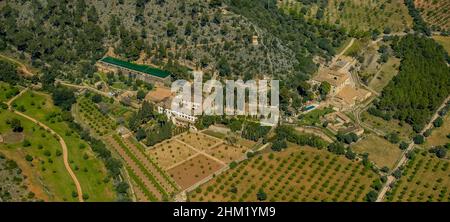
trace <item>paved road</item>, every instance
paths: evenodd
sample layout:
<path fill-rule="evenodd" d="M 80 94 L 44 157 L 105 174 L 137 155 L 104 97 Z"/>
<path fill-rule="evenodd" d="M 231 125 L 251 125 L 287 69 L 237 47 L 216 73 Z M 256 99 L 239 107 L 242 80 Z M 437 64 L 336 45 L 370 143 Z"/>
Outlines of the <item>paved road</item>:
<path fill-rule="evenodd" d="M 69 163 L 68 158 L 68 151 L 67 146 L 63 138 L 52 129 L 44 124 L 33 118 L 25 114 L 18 111 L 12 109 L 11 103 L 17 98 L 29 89 L 26 88 L 17 95 L 7 102 L 9 109 L 10 110 L 16 114 L 21 116 L 31 121 L 37 125 L 42 127 L 50 132 L 51 134 L 56 135 L 60 144 L 62 148 L 63 154 L 63 159 L 64 165 L 67 171 L 71 177 L 76 187 L 78 196 L 79 202 L 84 202 L 82 195 L 83 195 L 81 186 L 76 176 L 72 170 Z"/>
<path fill-rule="evenodd" d="M 413 141 L 410 141 L 408 148 L 403 152 L 401 157 L 397 164 L 393 169 L 392 171 L 394 171 L 398 169 L 406 164 L 408 159 L 407 154 L 414 149 L 414 145 L 415 145 Z M 439 116 L 439 111 L 444 108 L 450 99 L 450 96 L 448 96 L 437 110 L 431 119 L 426 126 L 420 133 L 422 135 L 429 129 L 433 127 L 433 123 Z M 387 181 L 380 192 L 377 199 L 377 202 L 381 202 L 385 197 L 385 196 L 388 190 L 389 192 L 390 186 L 388 186 L 397 180 L 392 176 L 388 176 L 388 180 Z"/>

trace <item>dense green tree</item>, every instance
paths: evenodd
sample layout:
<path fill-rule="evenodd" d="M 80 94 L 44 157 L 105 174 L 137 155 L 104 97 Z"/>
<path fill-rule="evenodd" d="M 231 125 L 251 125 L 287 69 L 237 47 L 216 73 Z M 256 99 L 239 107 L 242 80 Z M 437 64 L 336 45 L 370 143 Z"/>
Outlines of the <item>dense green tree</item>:
<path fill-rule="evenodd" d="M 426 141 L 425 140 L 424 136 L 423 136 L 419 134 L 417 136 L 416 134 L 413 138 L 414 143 L 417 144 L 422 144 Z"/>
<path fill-rule="evenodd" d="M 0 77 L 0 81 L 8 82 L 9 83 L 13 84 L 17 84 L 19 80 L 20 79 L 17 71 L 16 66 L 8 62 L 1 60 L 0 61 L 0 73 L 1 73 Z"/>
<path fill-rule="evenodd" d="M 267 195 L 264 191 L 263 189 L 260 189 L 257 194 L 257 199 L 260 201 L 265 201 L 267 199 Z"/>
<path fill-rule="evenodd" d="M 177 31 L 177 27 L 171 22 L 170 21 L 167 25 L 166 30 L 167 36 L 172 37 L 175 35 L 176 35 Z"/>
<path fill-rule="evenodd" d="M 376 191 L 372 190 L 365 196 L 365 200 L 368 202 L 375 202 L 377 200 L 378 194 Z"/>
<path fill-rule="evenodd" d="M 142 100 L 146 97 L 147 93 L 143 90 L 138 90 L 137 94 L 137 98 L 138 100 Z"/>
<path fill-rule="evenodd" d="M 71 89 L 63 87 L 59 87 L 52 91 L 52 98 L 55 105 L 60 107 L 64 110 L 70 110 L 73 103 L 74 104 L 76 101 L 75 95 L 74 93 Z"/>
<path fill-rule="evenodd" d="M 103 102 L 102 101 L 102 96 L 98 94 L 94 94 L 91 98 L 92 102 L 97 103 Z"/>
<path fill-rule="evenodd" d="M 444 122 L 443 118 L 442 117 L 438 117 L 433 123 L 434 127 L 436 127 L 437 128 L 442 126 Z"/>
<path fill-rule="evenodd" d="M 342 155 L 346 154 L 346 149 L 342 143 L 336 143 L 338 142 L 329 144 L 328 148 L 328 152 L 329 151 L 338 155 Z"/>
<path fill-rule="evenodd" d="M 331 89 L 331 85 L 327 82 L 325 82 L 327 81 L 323 82 L 320 84 L 319 91 L 322 97 L 326 97 L 329 93 Z"/>
<path fill-rule="evenodd" d="M 277 151 L 278 151 L 278 152 L 283 150 L 283 149 L 287 148 L 287 145 L 286 140 L 282 139 L 276 139 L 278 140 L 274 141 L 271 148 L 273 149 L 271 150 Z"/>
<path fill-rule="evenodd" d="M 402 59 L 400 67 L 400 71 L 384 89 L 380 98 L 376 105 L 378 112 L 373 109 L 368 111 L 374 115 L 381 116 L 388 115 L 394 118 L 411 124 L 416 132 L 420 131 L 430 119 L 432 115 L 450 93 L 450 70 L 445 59 L 446 52 L 442 47 L 431 39 L 414 35 L 407 35 L 399 41 L 395 42 L 393 47 L 397 55 Z"/>
<path fill-rule="evenodd" d="M 24 129 L 22 125 L 20 120 L 16 118 L 14 118 L 10 120 L 9 123 L 14 133 L 15 132 L 23 132 Z"/>

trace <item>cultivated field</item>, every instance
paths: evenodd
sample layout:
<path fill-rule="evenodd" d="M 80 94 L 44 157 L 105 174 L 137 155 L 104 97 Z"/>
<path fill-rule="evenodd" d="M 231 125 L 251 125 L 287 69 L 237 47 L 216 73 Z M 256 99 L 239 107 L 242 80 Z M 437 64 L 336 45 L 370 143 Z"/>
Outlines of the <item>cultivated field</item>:
<path fill-rule="evenodd" d="M 227 171 L 201 186 L 189 194 L 191 201 L 257 201 L 257 193 L 263 191 L 267 196 L 267 201 L 363 201 L 365 196 L 369 191 L 374 180 L 378 179 L 378 176 L 370 170 L 365 168 L 361 163 L 353 162 L 340 156 L 336 156 L 326 151 L 316 149 L 308 147 L 301 147 L 290 144 L 290 147 L 285 151 L 277 153 L 268 153 L 252 158 L 241 163 L 235 168 Z"/>
<path fill-rule="evenodd" d="M 116 129 L 116 124 L 113 119 L 109 118 L 107 114 L 102 113 L 96 104 L 88 97 L 79 97 L 76 106 L 76 112 L 81 119 L 82 122 L 88 125 L 91 130 L 91 132 L 97 135 L 102 136 L 107 134 Z"/>
<path fill-rule="evenodd" d="M 386 166 L 392 169 L 395 165 L 397 161 L 400 157 L 402 153 L 398 145 L 395 145 L 380 137 L 373 134 L 370 134 L 352 146 L 352 149 L 356 152 L 361 154 L 365 153 L 369 153 L 369 160 L 373 161 L 379 168 Z"/>
<path fill-rule="evenodd" d="M 220 140 L 205 134 L 201 133 L 189 133 L 191 132 L 180 135 L 180 136 L 176 138 L 179 139 L 178 140 L 191 146 L 195 148 L 196 149 L 201 150 L 203 151 L 208 150 L 213 146 L 219 143 L 223 142 Z"/>
<path fill-rule="evenodd" d="M 248 149 L 247 147 L 241 146 L 235 146 L 226 144 L 222 144 L 218 145 L 211 148 L 207 151 L 205 152 L 212 156 L 218 158 L 224 162 L 227 163 L 244 158 L 245 154 Z"/>
<path fill-rule="evenodd" d="M 164 170 L 159 167 L 156 162 L 146 155 L 142 147 L 132 138 L 122 138 L 117 135 L 107 136 L 105 140 L 124 161 L 126 165 L 127 172 L 130 177 L 136 196 L 139 201 L 167 201 L 178 189 L 174 182 L 165 174 Z"/>
<path fill-rule="evenodd" d="M 422 150 L 417 153 L 412 161 L 409 161 L 403 172 L 403 174 L 399 181 L 396 182 L 394 187 L 387 195 L 387 201 L 400 202 L 423 202 L 428 201 L 433 202 L 437 201 L 442 202 L 450 202 L 450 194 L 449 190 L 450 184 L 450 174 L 449 161 L 447 160 L 439 159 L 432 154 L 431 154 L 426 150 Z"/>
<path fill-rule="evenodd" d="M 32 117 L 40 121 L 48 126 L 60 135 L 64 140 L 68 147 L 69 164 L 74 171 L 81 185 L 83 192 L 87 198 L 88 201 L 110 201 L 115 200 L 115 195 L 113 189 L 112 182 L 108 177 L 107 172 L 102 162 L 94 156 L 95 155 L 86 142 L 81 139 L 79 135 L 72 130 L 62 118 L 61 111 L 58 107 L 54 106 L 51 98 L 49 95 L 32 91 L 28 91 L 15 100 L 13 105 L 15 109 L 21 111 L 27 115 Z M 55 148 L 61 149 L 58 144 Z"/>
<path fill-rule="evenodd" d="M 180 185 L 183 190 L 188 188 L 218 171 L 226 166 L 202 154 L 196 154 L 193 158 L 189 159 L 182 163 L 168 170 L 168 172 L 176 182 Z"/>
<path fill-rule="evenodd" d="M 188 147 L 181 143 L 176 140 L 167 140 L 154 146 L 154 148 L 150 149 L 148 152 L 151 157 L 158 161 L 159 165 L 166 169 L 194 155 L 196 152 Z"/>
<path fill-rule="evenodd" d="M 423 18 L 430 26 L 436 26 L 441 29 L 446 29 L 450 28 L 450 2 L 446 0 L 414 0 L 416 8 L 420 11 Z"/>
<path fill-rule="evenodd" d="M 234 145 L 228 144 L 218 137 L 199 132 L 186 132 L 158 144 L 146 151 L 150 157 L 155 159 L 172 177 L 183 190 L 188 188 L 200 182 L 205 180 L 230 163 L 234 161 L 239 161 L 245 158 L 245 153 L 256 143 L 238 139 Z"/>

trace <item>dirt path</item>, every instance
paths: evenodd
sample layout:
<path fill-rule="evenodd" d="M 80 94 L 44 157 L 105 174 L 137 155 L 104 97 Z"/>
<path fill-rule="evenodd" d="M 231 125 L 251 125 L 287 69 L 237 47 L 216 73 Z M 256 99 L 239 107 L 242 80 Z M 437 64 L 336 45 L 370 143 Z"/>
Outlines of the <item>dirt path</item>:
<path fill-rule="evenodd" d="M 25 114 L 18 111 L 12 109 L 11 104 L 12 102 L 28 90 L 28 88 L 26 88 L 23 90 L 17 95 L 7 102 L 8 107 L 9 105 L 9 110 L 10 110 L 16 114 L 21 116 L 31 121 L 37 125 L 42 127 L 47 130 L 53 135 L 57 135 L 56 136 L 62 148 L 63 154 L 63 159 L 64 165 L 67 171 L 71 177 L 76 187 L 78 196 L 79 202 L 84 202 L 83 197 L 82 189 L 80 184 L 76 176 L 72 170 L 69 163 L 68 158 L 68 151 L 67 146 L 63 138 L 52 129 L 44 124 L 33 118 Z"/>
<path fill-rule="evenodd" d="M 323 132 L 319 129 L 312 127 L 296 127 L 295 130 L 302 133 L 312 134 L 317 136 L 321 138 L 327 142 L 329 143 L 333 143 L 334 142 L 333 138 L 330 137 Z"/>
<path fill-rule="evenodd" d="M 57 136 L 59 142 L 62 148 L 63 154 L 63 161 L 66 169 L 70 175 L 76 187 L 78 195 L 79 202 L 84 202 L 82 196 L 83 195 L 81 186 L 76 176 L 72 170 L 69 163 L 68 158 L 68 151 L 67 146 L 65 142 L 62 137 L 50 128 L 42 123 L 33 118 L 26 115 L 20 112 L 16 111 L 13 112 L 33 122 L 37 125 L 42 127 L 47 130 L 52 134 Z"/>
<path fill-rule="evenodd" d="M 221 160 L 208 154 L 207 153 L 192 146 L 178 139 L 174 139 L 178 142 L 179 142 L 195 151 L 198 153 L 205 155 L 205 156 L 210 158 L 216 161 L 222 165 L 227 166 L 227 164 Z"/>
<path fill-rule="evenodd" d="M 33 76 L 34 74 L 28 69 L 26 65 L 19 61 L 13 58 L 0 54 L 0 58 L 2 58 L 11 62 L 17 65 L 18 65 L 18 69 L 26 76 Z"/>
<path fill-rule="evenodd" d="M 14 100 L 15 100 L 27 91 L 28 91 L 28 88 L 23 89 L 19 94 L 18 94 L 12 98 L 6 103 L 8 106 L 9 108 Z"/>
<path fill-rule="evenodd" d="M 410 143 L 408 147 L 403 153 L 401 157 L 394 168 L 393 168 L 392 172 L 398 169 L 406 164 L 408 160 L 407 155 L 408 153 L 414 149 L 414 145 L 415 145 L 413 141 L 410 141 Z M 426 126 L 420 133 L 422 135 L 429 129 L 433 127 L 433 123 L 439 116 L 439 111 L 444 108 L 449 101 L 450 100 L 450 96 L 448 96 L 444 101 L 440 107 L 438 108 L 433 116 Z M 391 174 L 380 192 L 377 199 L 377 202 L 382 202 L 385 197 L 386 193 L 390 190 L 390 184 L 394 183 L 397 180 Z"/>
<path fill-rule="evenodd" d="M 376 97 L 372 97 L 365 103 L 360 105 L 353 110 L 354 115 L 356 119 L 356 123 L 358 124 L 365 129 L 371 131 L 379 136 L 384 137 L 385 135 L 385 133 L 377 129 L 376 129 L 369 125 L 365 123 L 361 120 L 361 113 L 365 112 L 369 107 L 372 102 Z"/>
<path fill-rule="evenodd" d="M 335 63 L 341 56 L 345 54 L 346 50 L 347 52 L 348 50 L 353 44 L 355 40 L 355 38 L 352 38 L 350 42 L 339 54 L 334 57 L 332 62 Z"/>

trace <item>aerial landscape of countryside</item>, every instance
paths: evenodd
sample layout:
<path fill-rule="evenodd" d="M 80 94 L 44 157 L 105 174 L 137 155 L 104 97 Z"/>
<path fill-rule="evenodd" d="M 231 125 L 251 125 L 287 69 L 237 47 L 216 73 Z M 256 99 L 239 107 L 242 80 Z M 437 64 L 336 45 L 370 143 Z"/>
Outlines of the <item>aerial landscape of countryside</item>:
<path fill-rule="evenodd" d="M 450 202 L 450 1 L 438 0 L 65 0 L 0 0 L 0 202 L 251 202 Z"/>

